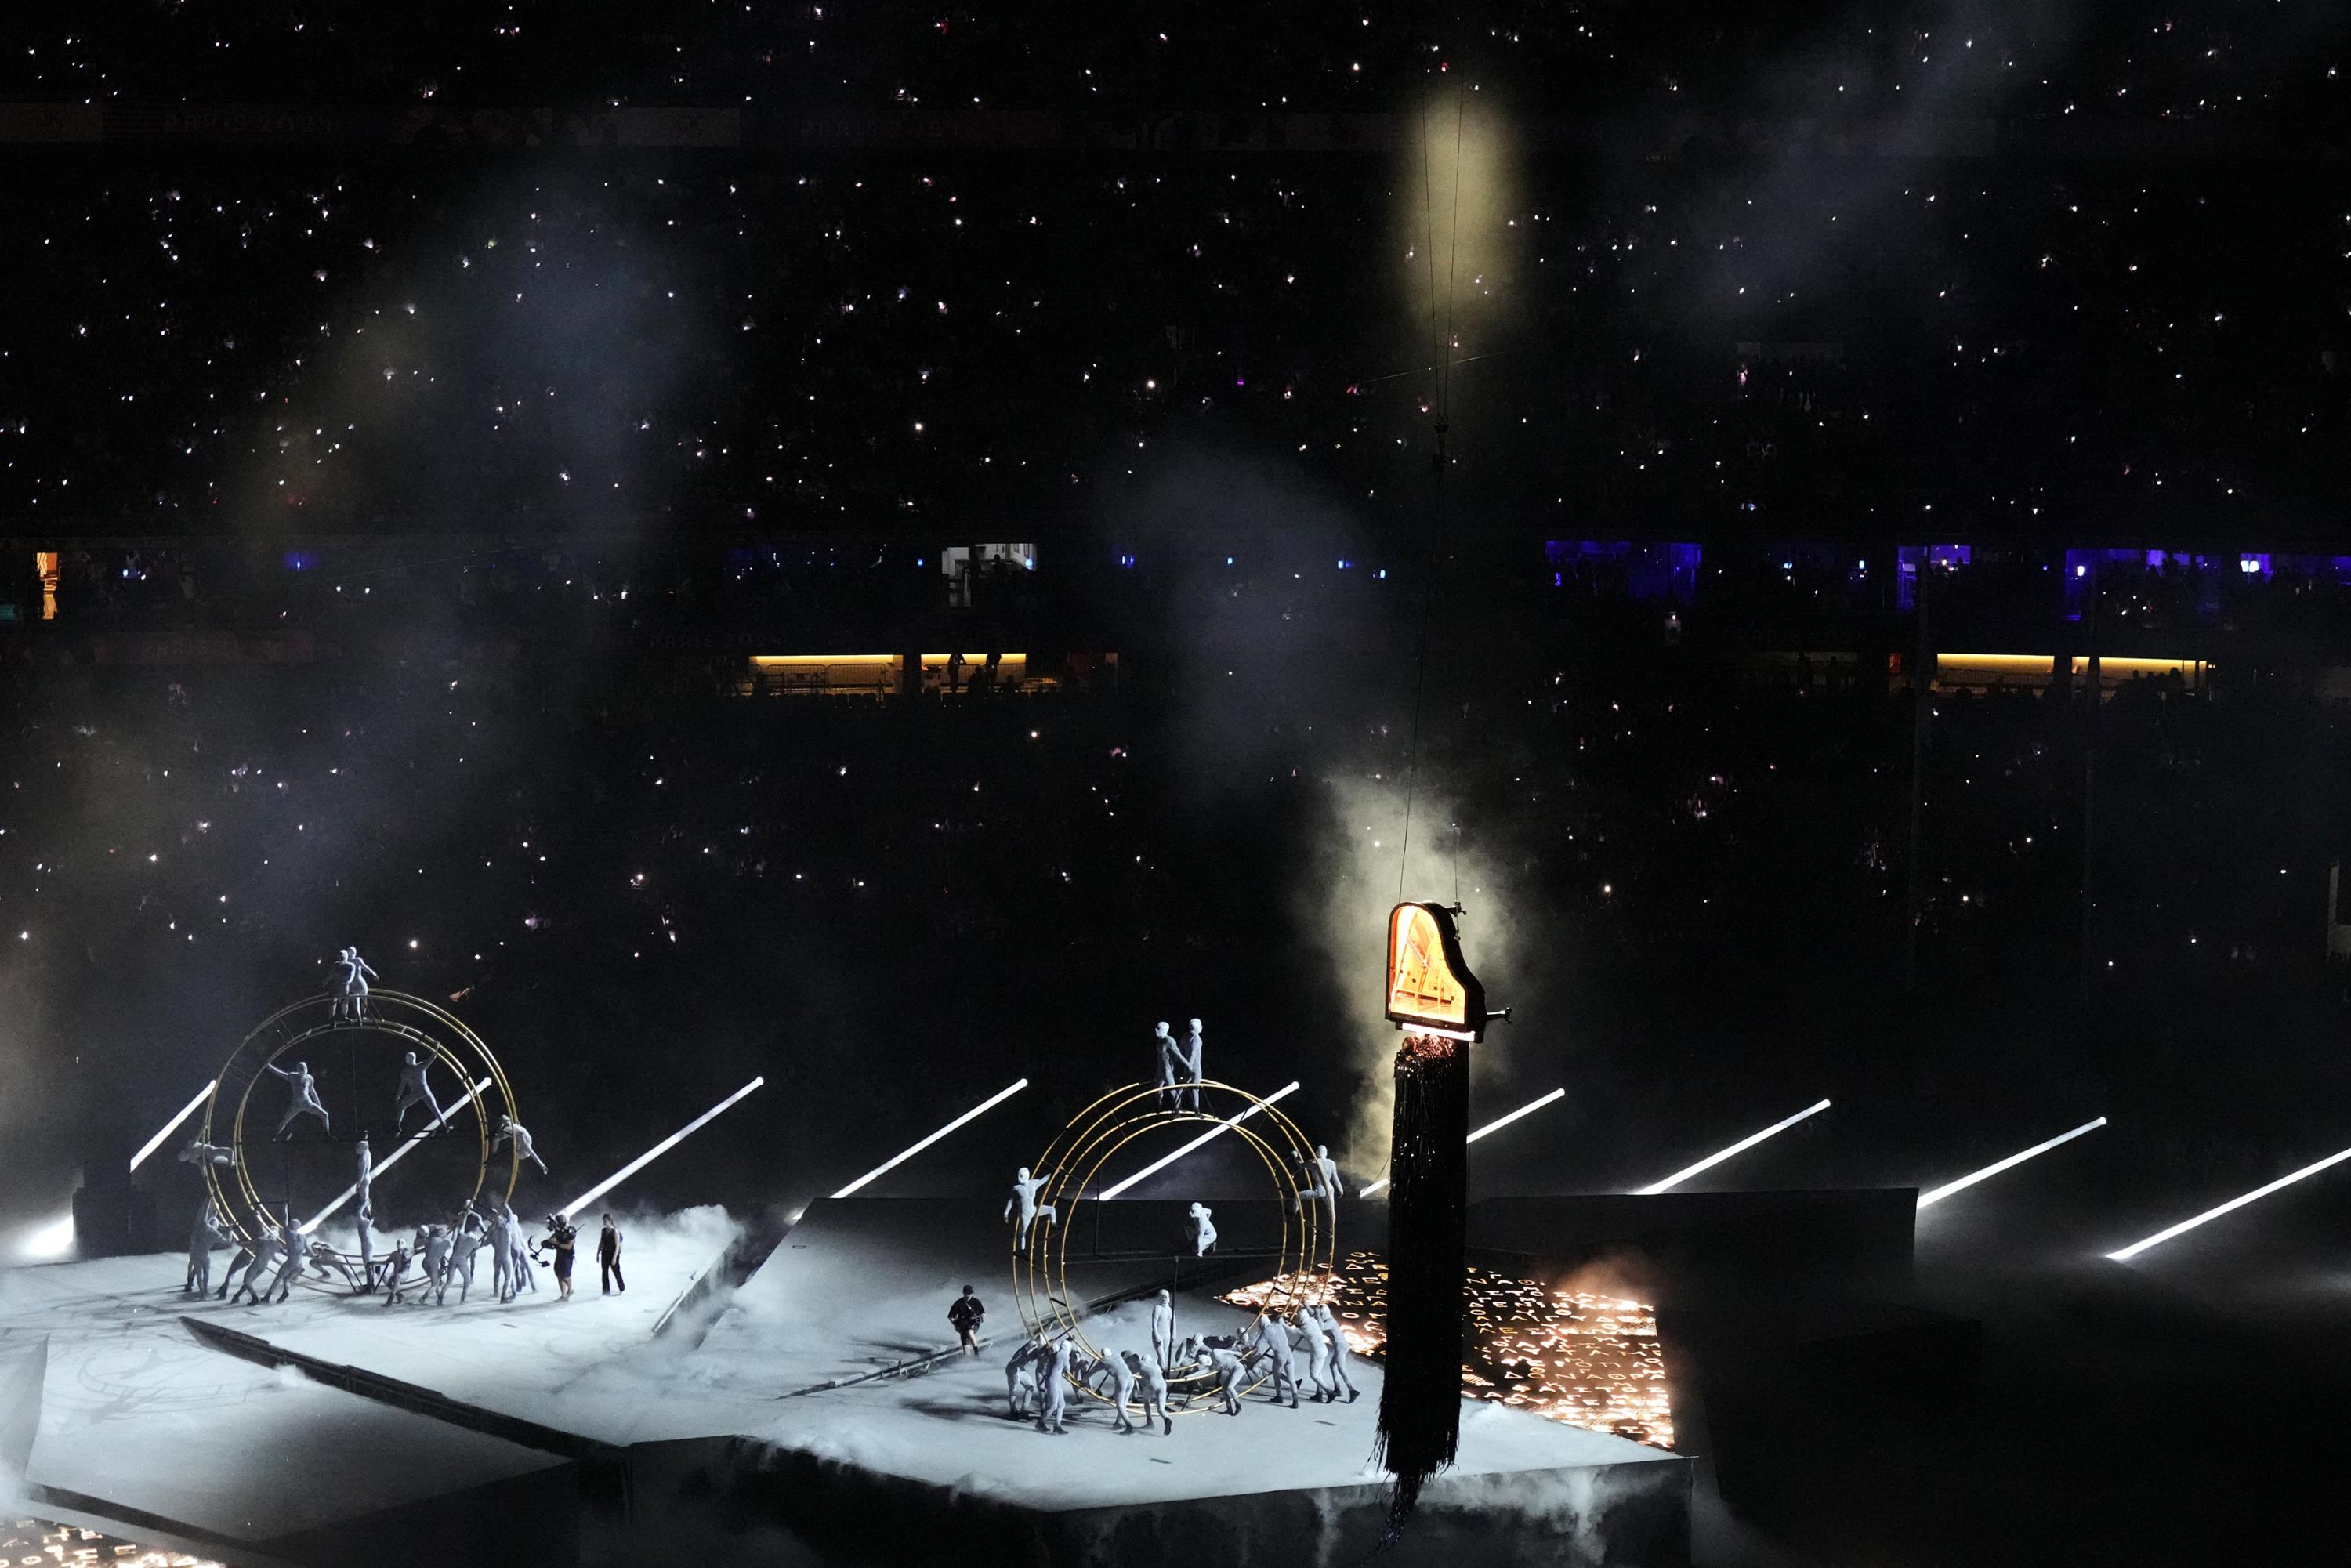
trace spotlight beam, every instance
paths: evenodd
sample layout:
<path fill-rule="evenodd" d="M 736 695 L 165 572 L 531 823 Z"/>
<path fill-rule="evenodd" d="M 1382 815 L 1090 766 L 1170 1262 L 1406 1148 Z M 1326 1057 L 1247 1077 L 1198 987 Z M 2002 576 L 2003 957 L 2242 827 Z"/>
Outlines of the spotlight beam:
<path fill-rule="evenodd" d="M 926 1136 L 831 1195 L 832 1199 L 845 1198 L 904 1161 L 1029 1086 L 1029 1080 L 1024 1077 Z"/>
<path fill-rule="evenodd" d="M 210 1082 L 131 1158 L 129 1168 L 132 1173 L 161 1146 L 181 1124 L 214 1093 L 217 1082 L 216 1079 Z"/>
<path fill-rule="evenodd" d="M 567 1218 L 603 1196 L 765 1083 L 764 1075 L 757 1077 L 602 1181 L 559 1210 Z"/>
<path fill-rule="evenodd" d="M 1469 1133 L 1466 1144 L 1473 1144 L 1491 1133 L 1552 1103 L 1564 1098 L 1564 1088 L 1561 1087 Z M 1368 1197 L 1389 1186 L 1391 1178 L 1382 1177 L 1360 1189 L 1358 1197 Z"/>
<path fill-rule="evenodd" d="M 2346 1160 L 2351 1160 L 2351 1148 L 2346 1148 L 2272 1182 L 2123 1249 L 2105 1255 L 2111 1260 L 2125 1261 L 2154 1247 Z"/>
<path fill-rule="evenodd" d="M 396 1163 L 436 1128 L 445 1124 L 446 1119 L 486 1090 L 492 1081 L 486 1077 L 479 1081 L 458 1101 L 444 1108 L 440 1116 L 429 1124 L 416 1134 L 411 1136 L 370 1171 L 371 1183 Z M 319 1225 L 336 1213 L 358 1193 L 357 1183 L 350 1186 L 300 1228 L 298 1234 L 307 1235 L 314 1233 Z"/>
<path fill-rule="evenodd" d="M 1756 1133 L 1692 1165 L 1656 1184 L 1638 1190 L 1636 1196 L 1653 1196 L 1667 1191 L 1691 1177 L 1761 1143 L 1830 1106 L 1831 1101 L 1824 1098 L 1797 1113 Z"/>
<path fill-rule="evenodd" d="M 1100 1196 L 1104 1200 L 1114 1198 L 1125 1190 L 1206 1145 L 1265 1107 L 1280 1101 L 1300 1088 L 1299 1082 L 1293 1081 L 1284 1087 L 1230 1118 L 1221 1121 L 1209 1130 L 1176 1150 L 1103 1191 Z"/>
<path fill-rule="evenodd" d="M 2009 1156 L 1919 1197 L 1916 1207 L 1922 1209 L 1980 1182 L 2012 1167 L 2082 1135 L 2107 1124 L 2107 1118 L 2102 1116 Z"/>

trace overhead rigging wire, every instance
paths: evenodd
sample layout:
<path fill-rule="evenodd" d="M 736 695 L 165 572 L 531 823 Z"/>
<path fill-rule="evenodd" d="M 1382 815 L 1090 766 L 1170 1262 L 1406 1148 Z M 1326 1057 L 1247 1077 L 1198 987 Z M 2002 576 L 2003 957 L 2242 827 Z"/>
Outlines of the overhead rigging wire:
<path fill-rule="evenodd" d="M 1445 491 L 1458 257 L 1464 106 L 1460 83 L 1456 80 L 1453 185 L 1449 224 L 1443 326 L 1439 329 L 1434 230 L 1436 199 L 1433 186 L 1435 151 L 1429 144 L 1427 110 L 1422 115 L 1425 228 L 1428 255 L 1430 329 L 1437 339 L 1432 368 L 1435 371 L 1434 517 L 1423 573 L 1424 595 L 1416 652 L 1412 712 L 1408 732 L 1404 824 L 1400 841 L 1397 898 L 1403 901 L 1419 759 L 1420 728 L 1436 589 L 1446 519 Z M 1458 898 L 1458 834 L 1457 830 L 1454 862 L 1454 895 Z"/>

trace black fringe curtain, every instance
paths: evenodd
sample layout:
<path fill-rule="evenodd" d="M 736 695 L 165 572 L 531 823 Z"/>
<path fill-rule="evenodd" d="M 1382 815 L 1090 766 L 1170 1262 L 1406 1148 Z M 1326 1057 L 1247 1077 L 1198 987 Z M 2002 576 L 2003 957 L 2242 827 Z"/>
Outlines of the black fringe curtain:
<path fill-rule="evenodd" d="M 1458 1445 L 1464 1313 L 1468 1075 L 1468 1043 L 1437 1037 L 1406 1037 L 1396 1059 L 1389 1210 L 1384 1382 L 1374 1458 L 1395 1479 L 1387 1542 L 1412 1514 L 1426 1478 L 1454 1462 Z"/>

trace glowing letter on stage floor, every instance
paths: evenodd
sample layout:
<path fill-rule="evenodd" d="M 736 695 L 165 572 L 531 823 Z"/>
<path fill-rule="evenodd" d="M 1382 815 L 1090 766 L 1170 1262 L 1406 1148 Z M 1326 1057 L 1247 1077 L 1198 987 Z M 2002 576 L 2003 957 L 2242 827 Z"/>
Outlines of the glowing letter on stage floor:
<path fill-rule="evenodd" d="M 1469 1133 L 1465 1143 L 1473 1144 L 1491 1133 L 1565 1096 L 1564 1088 L 1556 1088 L 1544 1096 Z M 1360 1197 L 1368 1197 L 1384 1189 L 1389 1185 L 1389 1178 L 1382 1177 L 1361 1189 Z"/>
<path fill-rule="evenodd" d="M 445 1124 L 447 1119 L 487 1089 L 491 1081 L 486 1077 L 475 1083 L 462 1098 L 444 1109 L 441 1118 L 410 1137 L 371 1170 L 370 1183 L 395 1164 L 434 1129 Z M 300 1228 L 300 1235 L 313 1234 L 320 1224 L 338 1211 L 356 1195 L 358 1189 L 356 1183 L 347 1188 L 325 1208 Z"/>
<path fill-rule="evenodd" d="M 1802 1111 L 1757 1133 L 1678 1172 L 1660 1182 L 1639 1190 L 1638 1196 L 1651 1196 L 1666 1192 L 1689 1178 L 1744 1151 L 1830 1106 L 1831 1101 L 1823 1099 Z"/>
<path fill-rule="evenodd" d="M 131 1158 L 129 1168 L 133 1172 L 163 1144 L 177 1128 L 211 1096 L 216 1085 L 215 1081 L 210 1082 L 141 1147 Z"/>
<path fill-rule="evenodd" d="M 754 1079 L 729 1096 L 564 1207 L 559 1212 L 568 1217 L 585 1208 L 751 1092 L 764 1084 L 764 1075 Z"/>
<path fill-rule="evenodd" d="M 1301 1083 L 1293 1081 L 1261 1102 L 1224 1121 L 1174 1152 L 1103 1191 L 1100 1196 L 1104 1199 L 1113 1198 L 1124 1190 L 1206 1145 L 1233 1126 L 1253 1115 L 1259 1110 L 1280 1100 L 1298 1089 Z"/>
<path fill-rule="evenodd" d="M 2292 1173 L 2257 1189 L 2189 1218 L 2122 1249 L 2105 1255 L 2111 1260 L 2122 1262 L 2147 1249 L 2347 1159 L 2351 1159 L 2351 1149 L 2346 1149 Z"/>
<path fill-rule="evenodd" d="M 842 1198 L 850 1196 L 879 1176 L 1028 1086 L 1029 1081 L 1024 1077 L 831 1195 L 832 1198 Z"/>
<path fill-rule="evenodd" d="M 1919 1197 L 1917 1206 L 1920 1210 L 1981 1181 L 2106 1124 L 2106 1118 L 2102 1116 L 2038 1145 L 2017 1153 Z"/>

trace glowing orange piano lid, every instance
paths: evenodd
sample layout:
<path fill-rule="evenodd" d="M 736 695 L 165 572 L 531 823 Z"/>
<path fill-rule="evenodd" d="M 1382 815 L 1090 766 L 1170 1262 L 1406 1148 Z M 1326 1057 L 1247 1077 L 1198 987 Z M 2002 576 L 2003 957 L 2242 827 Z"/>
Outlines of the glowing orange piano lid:
<path fill-rule="evenodd" d="M 1395 906 L 1389 917 L 1386 1017 L 1405 1029 L 1473 1041 L 1481 1039 L 1487 1012 L 1483 989 L 1462 956 L 1451 912 L 1440 904 L 1405 902 Z"/>

